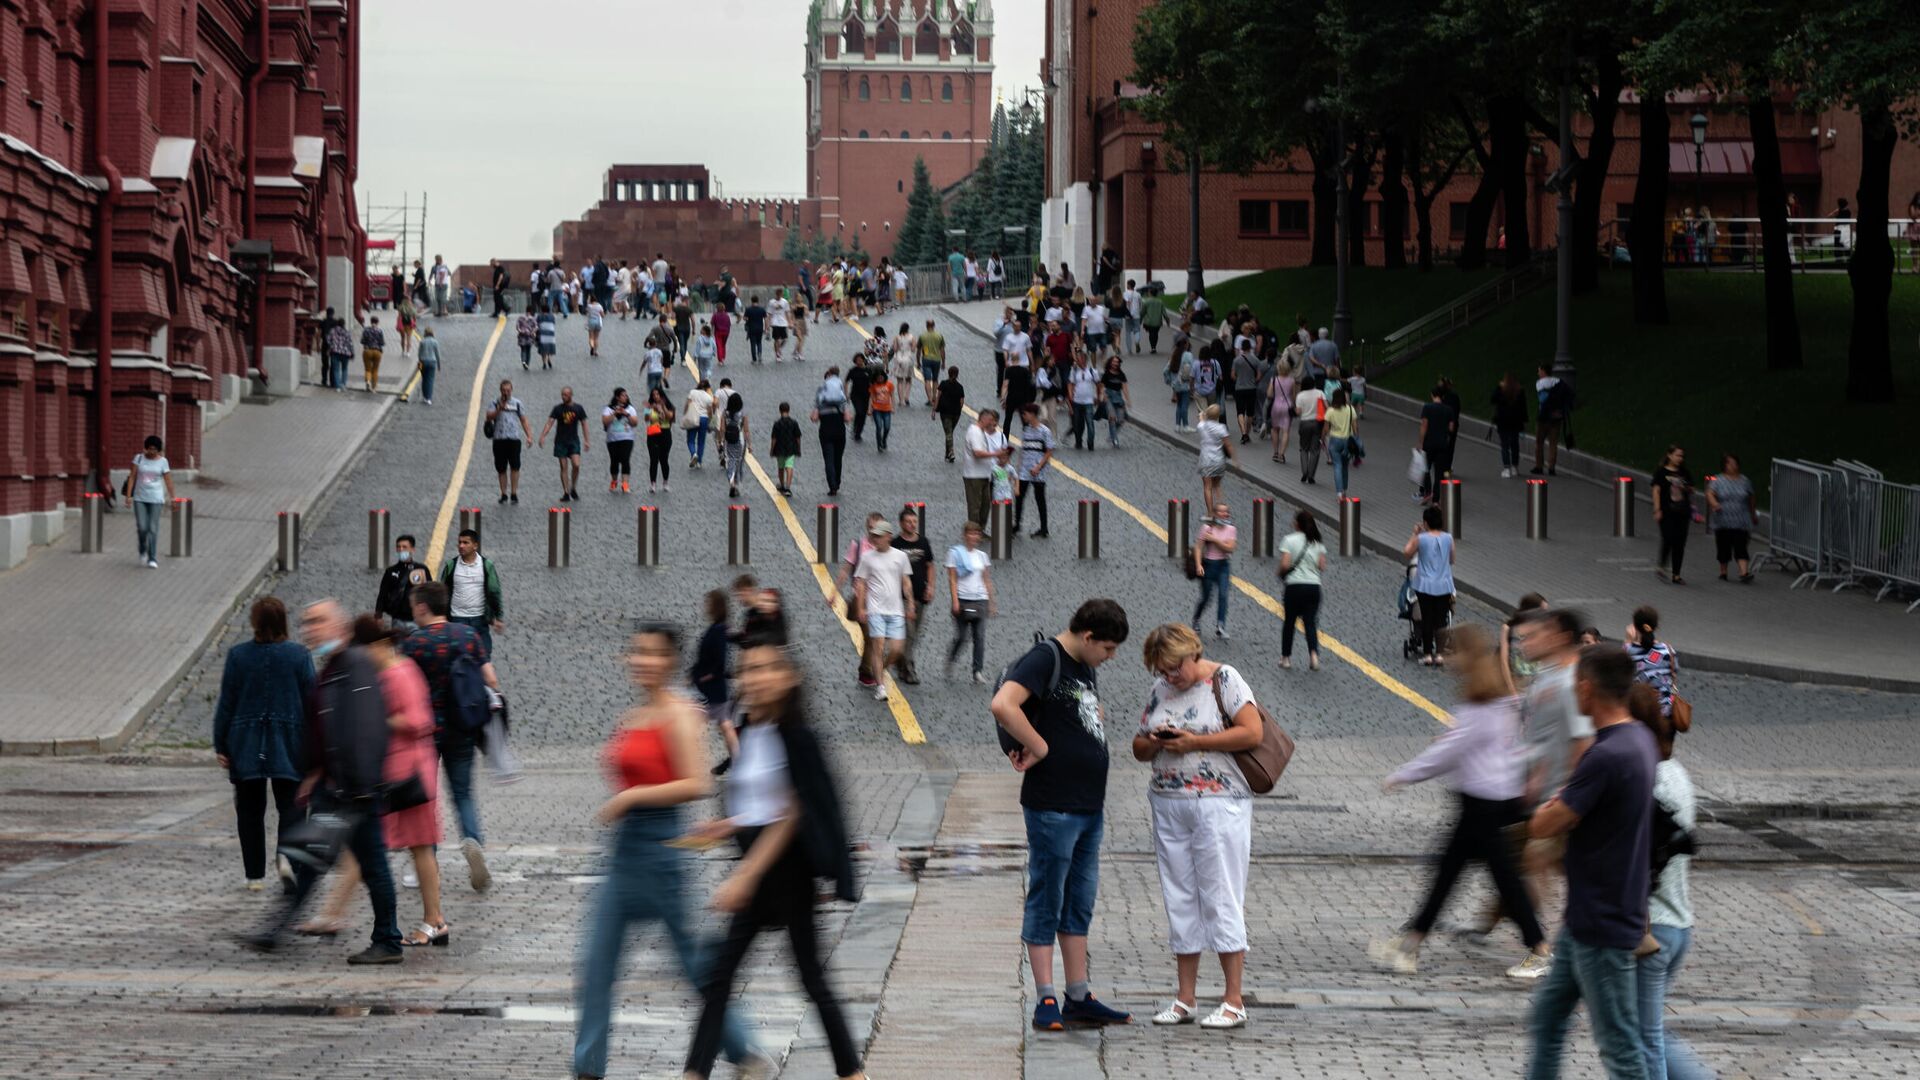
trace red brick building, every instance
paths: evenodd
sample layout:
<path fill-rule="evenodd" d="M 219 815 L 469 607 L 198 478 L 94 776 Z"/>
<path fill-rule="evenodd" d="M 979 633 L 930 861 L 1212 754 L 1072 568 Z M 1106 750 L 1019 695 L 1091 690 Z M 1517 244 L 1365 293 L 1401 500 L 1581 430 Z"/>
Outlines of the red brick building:
<path fill-rule="evenodd" d="M 29 544 L 49 542 L 90 487 L 102 465 L 123 470 L 147 434 L 160 434 L 176 469 L 198 469 L 202 432 L 239 401 L 254 370 L 265 370 L 273 393 L 290 393 L 302 374 L 314 316 L 329 303 L 351 315 L 363 241 L 354 208 L 358 59 L 356 0 L 0 0 L 0 568 L 19 563 Z M 101 365 L 103 324 L 110 347 Z"/>
<path fill-rule="evenodd" d="M 1088 281 L 1099 249 L 1112 245 L 1130 276 L 1153 275 L 1179 289 L 1184 281 L 1190 236 L 1188 176 L 1169 169 L 1178 156 L 1160 140 L 1160 130 L 1123 105 L 1141 91 L 1131 83 L 1133 34 L 1139 15 L 1153 0 L 1104 0 L 1096 6 L 1047 0 L 1046 71 L 1048 144 L 1041 252 L 1048 264 L 1069 263 L 1079 281 Z M 1200 251 L 1209 283 L 1270 267 L 1306 265 L 1311 255 L 1313 165 L 1304 150 L 1243 176 L 1202 171 Z M 1669 95 L 1670 213 L 1705 204 L 1721 220 L 1757 215 L 1751 167 L 1752 144 L 1742 101 L 1718 101 L 1710 93 Z M 1810 112 L 1782 94 L 1775 107 L 1787 185 L 1805 217 L 1830 216 L 1840 198 L 1853 199 L 1860 159 L 1857 116 L 1835 110 Z M 1637 98 L 1624 94 L 1601 214 L 1602 224 L 1628 218 L 1639 164 Z M 1543 186 L 1558 164 L 1557 146 L 1533 133 L 1535 152 L 1528 155 L 1529 197 L 1525 211 L 1535 246 L 1552 246 L 1555 232 L 1554 198 Z M 1467 207 L 1479 176 L 1457 177 L 1434 201 L 1433 226 L 1436 250 L 1456 250 L 1466 241 Z M 1920 189 L 1920 149 L 1905 141 L 1895 151 L 1892 215 L 1903 216 L 1905 195 Z M 1366 230 L 1368 262 L 1380 262 L 1379 192 L 1370 189 L 1353 226 Z M 1698 184 L 1689 119 L 1698 111 L 1709 119 Z M 1592 128 L 1589 116 L 1575 114 L 1575 143 L 1583 153 Z M 1505 215 L 1497 208 L 1489 230 L 1497 231 Z M 1726 243 L 1735 226 L 1721 228 Z"/>
<path fill-rule="evenodd" d="M 802 226 L 850 244 L 857 235 L 861 247 L 877 256 L 891 254 L 894 234 L 904 217 L 916 158 L 924 158 L 935 190 L 944 189 L 971 174 L 988 147 L 991 135 L 993 0 L 814 0 L 808 16 L 805 72 L 807 152 Z"/>
<path fill-rule="evenodd" d="M 562 222 L 554 230 L 554 253 L 571 273 L 590 259 L 603 256 L 610 264 L 648 262 L 661 252 L 673 262 L 684 280 L 716 281 L 723 266 L 748 285 L 788 284 L 793 269 L 778 259 L 788 229 L 802 214 L 799 197 L 720 198 L 717 183 L 703 165 L 613 165 L 604 176 L 602 199 L 576 220 Z"/>

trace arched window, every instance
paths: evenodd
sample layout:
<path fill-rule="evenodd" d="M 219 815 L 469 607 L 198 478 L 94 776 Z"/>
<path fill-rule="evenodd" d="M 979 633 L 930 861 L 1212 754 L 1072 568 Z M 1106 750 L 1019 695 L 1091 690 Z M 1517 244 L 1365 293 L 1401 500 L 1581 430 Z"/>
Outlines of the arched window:
<path fill-rule="evenodd" d="M 854 56 L 862 55 L 864 51 L 864 31 L 861 24 L 856 20 L 850 19 L 843 28 L 844 54 Z"/>
<path fill-rule="evenodd" d="M 921 23 L 915 39 L 915 56 L 937 57 L 939 49 L 939 37 L 937 27 L 930 17 Z"/>
<path fill-rule="evenodd" d="M 896 180 L 896 189 L 897 193 L 904 192 L 904 180 Z"/>
<path fill-rule="evenodd" d="M 931 131 L 923 130 L 920 136 L 922 140 L 930 141 L 932 137 Z"/>
<path fill-rule="evenodd" d="M 880 138 L 884 140 L 892 137 L 887 130 L 883 130 L 880 135 Z"/>
<path fill-rule="evenodd" d="M 971 57 L 975 51 L 975 41 L 973 33 L 970 27 L 963 23 L 956 26 L 952 35 L 952 43 L 954 55 L 959 56 Z"/>
<path fill-rule="evenodd" d="M 910 77 L 902 76 L 900 84 L 900 100 L 903 102 L 911 102 L 912 98 L 912 90 Z"/>
<path fill-rule="evenodd" d="M 944 140 L 952 140 L 952 134 L 950 130 L 948 131 L 943 131 L 941 137 Z"/>
<path fill-rule="evenodd" d="M 951 78 L 943 78 L 941 93 L 941 99 L 944 103 L 953 101 L 953 83 Z"/>
<path fill-rule="evenodd" d="M 858 93 L 859 100 L 865 101 L 870 100 L 871 94 L 871 90 L 868 78 L 862 75 L 859 82 Z"/>
<path fill-rule="evenodd" d="M 900 45 L 898 27 L 889 15 L 881 22 L 876 35 L 876 55 L 899 55 Z"/>
<path fill-rule="evenodd" d="M 861 129 L 858 133 L 858 139 L 866 139 L 870 137 L 867 129 Z"/>
<path fill-rule="evenodd" d="M 923 76 L 922 81 L 922 100 L 930 102 L 933 100 L 933 91 L 930 76 Z"/>

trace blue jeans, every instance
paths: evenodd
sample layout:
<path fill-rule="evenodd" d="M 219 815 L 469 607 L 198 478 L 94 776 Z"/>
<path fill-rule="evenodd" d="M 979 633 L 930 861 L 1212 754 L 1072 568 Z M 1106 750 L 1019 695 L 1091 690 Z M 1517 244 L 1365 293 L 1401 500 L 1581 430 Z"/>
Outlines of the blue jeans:
<path fill-rule="evenodd" d="M 575 998 L 578 1017 L 573 1062 L 574 1073 L 601 1076 L 607 1073 L 613 985 L 617 977 L 628 930 L 635 925 L 658 921 L 689 985 L 703 986 L 709 961 L 708 950 L 696 935 L 697 920 L 688 912 L 686 856 L 664 844 L 684 831 L 683 815 L 679 809 L 646 808 L 633 811 L 616 825 L 603 883 L 598 887 L 577 967 Z M 728 1009 L 721 1030 L 722 1054 L 731 1062 L 740 1063 L 754 1051 L 740 1007 L 736 1004 Z"/>
<path fill-rule="evenodd" d="M 382 818 L 369 800 L 344 803 L 330 795 L 317 795 L 315 806 L 336 806 L 357 814 L 356 822 L 347 839 L 347 845 L 358 864 L 369 895 L 374 916 L 371 945 L 397 953 L 402 949 L 396 914 L 396 895 L 387 856 Z M 303 862 L 294 859 L 296 888 L 277 916 L 278 930 L 283 931 L 291 924 L 322 877 Z"/>
<path fill-rule="evenodd" d="M 886 450 L 891 427 L 893 412 L 885 410 L 871 412 L 871 416 L 878 450 Z"/>
<path fill-rule="evenodd" d="M 421 395 L 423 400 L 431 402 L 439 365 L 435 364 L 421 364 Z"/>
<path fill-rule="evenodd" d="M 491 637 L 491 622 L 484 614 L 479 616 L 449 616 L 448 621 L 461 624 L 467 626 L 476 632 L 490 659 L 493 652 L 493 641 Z"/>
<path fill-rule="evenodd" d="M 703 461 L 710 421 L 710 417 L 701 417 L 696 428 L 690 429 L 686 431 L 686 443 L 691 458 L 697 462 Z"/>
<path fill-rule="evenodd" d="M 350 354 L 329 354 L 330 379 L 328 386 L 338 389 L 346 387 L 348 365 L 350 358 Z"/>
<path fill-rule="evenodd" d="M 1231 571 L 1230 559 L 1204 559 L 1199 600 L 1191 618 L 1196 624 L 1204 612 L 1210 597 L 1217 597 L 1216 623 L 1221 627 L 1225 626 L 1228 610 L 1229 579 Z"/>
<path fill-rule="evenodd" d="M 1076 449 L 1084 444 L 1089 450 L 1096 444 L 1096 427 L 1093 417 L 1096 405 L 1090 403 L 1086 404 L 1074 403 L 1071 407 L 1071 425 Z"/>
<path fill-rule="evenodd" d="M 1647 1080 L 1646 1053 L 1640 1031 L 1636 963 L 1632 949 L 1614 949 L 1581 944 L 1563 929 L 1556 940 L 1551 970 L 1534 996 L 1530 1019 L 1532 1055 L 1527 1074 L 1528 1080 L 1554 1080 L 1558 1077 L 1566 1029 L 1574 1008 L 1583 998 L 1587 1004 L 1593 1036 L 1609 1080 Z"/>
<path fill-rule="evenodd" d="M 443 724 L 436 731 L 436 744 L 445 767 L 462 837 L 472 839 L 484 845 L 477 805 L 473 795 L 473 777 L 476 746 L 471 735 Z"/>
<path fill-rule="evenodd" d="M 1638 980 L 1640 1029 L 1645 1048 L 1648 1080 L 1713 1080 L 1713 1073 L 1700 1063 L 1686 1043 L 1665 1029 L 1664 1009 L 1669 989 L 1690 947 L 1691 929 L 1652 924 L 1651 932 L 1661 947 L 1660 952 L 1638 959 Z"/>
<path fill-rule="evenodd" d="M 1175 418 L 1177 427 L 1186 427 L 1189 423 L 1189 413 L 1193 395 L 1191 391 L 1185 390 L 1175 390 Z"/>
<path fill-rule="evenodd" d="M 1334 482 L 1337 496 L 1345 495 L 1348 484 L 1348 474 L 1351 439 L 1344 437 L 1338 437 L 1328 440 L 1334 474 Z"/>
<path fill-rule="evenodd" d="M 1123 396 L 1117 393 L 1109 392 L 1107 399 L 1109 434 L 1110 443 L 1118 447 L 1118 435 L 1127 420 L 1126 402 Z"/>
<path fill-rule="evenodd" d="M 139 551 L 143 559 L 150 561 L 157 561 L 159 529 L 164 510 L 164 504 L 159 502 L 136 501 L 132 504 L 135 517 Z"/>
<path fill-rule="evenodd" d="M 1104 833 L 1103 813 L 1076 813 L 1023 809 L 1029 848 L 1028 879 L 1021 936 L 1026 945 L 1054 946 L 1056 936 L 1087 936 L 1097 893 L 1099 870 L 1099 849 Z"/>

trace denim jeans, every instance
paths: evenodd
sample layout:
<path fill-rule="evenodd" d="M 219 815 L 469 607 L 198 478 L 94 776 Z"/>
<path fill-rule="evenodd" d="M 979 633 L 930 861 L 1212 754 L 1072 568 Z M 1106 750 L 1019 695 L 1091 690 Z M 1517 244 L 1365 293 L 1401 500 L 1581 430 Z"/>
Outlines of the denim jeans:
<path fill-rule="evenodd" d="M 1118 435 L 1127 420 L 1127 412 L 1124 398 L 1116 393 L 1110 393 L 1107 401 L 1109 433 L 1109 440 L 1112 445 L 1118 446 Z"/>
<path fill-rule="evenodd" d="M 350 354 L 329 354 L 330 380 L 329 385 L 337 390 L 346 387 L 347 372 Z"/>
<path fill-rule="evenodd" d="M 887 448 L 893 414 L 890 410 L 875 410 L 871 415 L 878 450 L 885 451 Z"/>
<path fill-rule="evenodd" d="M 164 509 L 164 503 L 140 501 L 136 500 L 132 504 L 135 516 L 139 551 L 143 559 L 150 561 L 157 561 L 159 531 Z"/>
<path fill-rule="evenodd" d="M 477 805 L 473 795 L 473 777 L 476 746 L 471 735 L 443 724 L 436 732 L 436 744 L 445 767 L 462 837 L 472 839 L 484 845 Z"/>
<path fill-rule="evenodd" d="M 697 427 L 687 430 L 686 435 L 687 446 L 691 459 L 697 462 L 703 462 L 710 422 L 710 417 L 701 417 Z"/>
<path fill-rule="evenodd" d="M 1104 833 L 1103 813 L 1076 813 L 1023 809 L 1029 850 L 1028 879 L 1021 936 L 1026 945 L 1052 946 L 1057 936 L 1087 936 L 1098 887 L 1099 849 Z"/>
<path fill-rule="evenodd" d="M 1337 496 L 1344 495 L 1347 489 L 1351 439 L 1345 437 L 1335 437 L 1328 441 L 1334 476 L 1334 483 Z"/>
<path fill-rule="evenodd" d="M 1177 428 L 1183 428 L 1189 425 L 1189 414 L 1193 396 L 1191 391 L 1183 390 L 1175 390 L 1175 416 Z"/>
<path fill-rule="evenodd" d="M 574 1073 L 606 1076 L 613 989 L 629 929 L 635 925 L 658 921 L 689 985 L 698 989 L 705 981 L 711 952 L 696 936 L 698 919 L 687 910 L 687 857 L 664 843 L 685 831 L 681 810 L 649 808 L 632 811 L 615 826 L 604 881 L 598 886 L 577 966 L 575 1000 L 578 1017 L 574 1053 Z M 721 1029 L 721 1052 L 730 1062 L 740 1063 L 754 1050 L 740 1006 L 729 1007 Z"/>
<path fill-rule="evenodd" d="M 484 615 L 477 616 L 449 616 L 448 621 L 468 626 L 479 636 L 490 659 L 493 651 L 493 645 L 490 620 Z"/>
<path fill-rule="evenodd" d="M 1203 574 L 1201 578 L 1199 599 L 1192 617 L 1196 624 L 1203 614 L 1209 599 L 1217 596 L 1216 622 L 1218 626 L 1224 627 L 1227 619 L 1230 569 L 1230 559 L 1203 559 Z"/>
<path fill-rule="evenodd" d="M 439 364 L 421 364 L 421 395 L 424 400 L 429 402 L 432 400 Z"/>
<path fill-rule="evenodd" d="M 1076 449 L 1083 445 L 1090 450 L 1096 443 L 1096 427 L 1093 417 L 1096 405 L 1089 403 L 1085 404 L 1075 403 L 1071 405 L 1071 425 Z"/>
<path fill-rule="evenodd" d="M 1520 470 L 1522 464 L 1520 444 L 1521 429 L 1502 429 L 1498 432 L 1500 447 L 1502 469 Z"/>
<path fill-rule="evenodd" d="M 1669 990 L 1690 947 L 1691 929 L 1652 924 L 1651 932 L 1661 947 L 1659 952 L 1638 959 L 1638 983 L 1640 1030 L 1645 1049 L 1648 1080 L 1713 1080 L 1713 1074 L 1699 1061 L 1686 1043 L 1665 1030 L 1664 1009 Z"/>
<path fill-rule="evenodd" d="M 1609 1080 L 1647 1080 L 1644 1044 L 1640 1033 L 1636 963 L 1632 950 L 1582 945 L 1563 929 L 1556 940 L 1551 969 L 1535 992 L 1529 1021 L 1532 1049 L 1527 1080 L 1554 1080 L 1558 1077 L 1568 1022 L 1577 1003 L 1586 1000 L 1592 1033 Z"/>

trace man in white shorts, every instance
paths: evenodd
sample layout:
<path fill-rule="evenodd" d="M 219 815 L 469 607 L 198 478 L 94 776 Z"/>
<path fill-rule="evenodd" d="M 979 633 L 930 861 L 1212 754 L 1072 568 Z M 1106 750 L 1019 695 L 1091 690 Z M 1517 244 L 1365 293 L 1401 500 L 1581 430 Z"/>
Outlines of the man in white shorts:
<path fill-rule="evenodd" d="M 866 663 L 874 680 L 873 697 L 879 701 L 887 700 L 884 673 L 903 654 L 908 618 L 913 614 L 914 602 L 910 589 L 911 563 L 906 553 L 893 548 L 894 526 L 883 518 L 869 525 L 869 540 L 874 548 L 860 559 L 854 573 L 854 609 L 856 621 L 865 625 L 868 637 Z"/>

